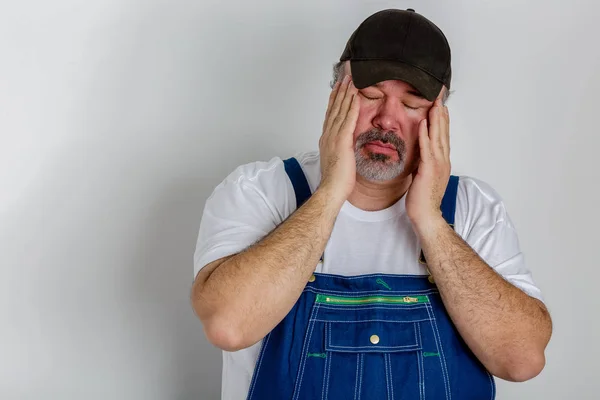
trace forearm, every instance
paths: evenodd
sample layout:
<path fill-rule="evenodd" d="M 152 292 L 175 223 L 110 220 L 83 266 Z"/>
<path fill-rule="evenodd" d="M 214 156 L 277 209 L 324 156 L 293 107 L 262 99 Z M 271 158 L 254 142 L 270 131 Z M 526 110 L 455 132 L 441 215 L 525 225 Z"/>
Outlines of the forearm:
<path fill-rule="evenodd" d="M 551 323 L 550 318 L 543 304 L 506 281 L 490 267 L 440 217 L 416 228 L 431 272 L 439 289 L 444 304 L 452 320 L 468 346 L 491 373 L 504 379 L 518 381 L 526 380 L 538 374 L 545 362 L 544 351 L 551 335 Z"/>
<path fill-rule="evenodd" d="M 247 347 L 259 341 L 279 323 L 291 309 L 301 294 L 316 266 L 330 236 L 336 218 L 343 201 L 336 201 L 326 189 L 318 189 L 308 201 L 268 235 L 259 242 L 221 264 L 207 276 L 199 276 L 193 289 L 192 300 L 194 307 L 208 334 L 218 342 L 226 342 L 219 347 L 227 347 L 231 350 Z M 229 337 L 223 341 L 218 337 Z"/>

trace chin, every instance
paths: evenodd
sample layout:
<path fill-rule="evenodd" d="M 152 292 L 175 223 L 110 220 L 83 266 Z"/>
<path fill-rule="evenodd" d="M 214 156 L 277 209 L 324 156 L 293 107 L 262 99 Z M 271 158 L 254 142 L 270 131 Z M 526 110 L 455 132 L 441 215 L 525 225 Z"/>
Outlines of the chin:
<path fill-rule="evenodd" d="M 395 179 L 403 174 L 404 170 L 404 163 L 401 161 L 394 161 L 390 162 L 386 160 L 382 160 L 372 159 L 377 157 L 363 157 L 357 158 L 357 162 L 356 166 L 358 174 L 365 179 L 371 181 L 383 182 Z"/>

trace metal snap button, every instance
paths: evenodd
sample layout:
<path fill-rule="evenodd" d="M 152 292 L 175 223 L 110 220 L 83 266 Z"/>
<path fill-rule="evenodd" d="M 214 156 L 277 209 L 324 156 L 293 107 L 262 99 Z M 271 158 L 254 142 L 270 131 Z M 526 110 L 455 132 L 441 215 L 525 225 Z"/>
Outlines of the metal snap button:
<path fill-rule="evenodd" d="M 314 282 L 316 279 L 316 278 L 314 274 L 312 275 L 311 276 L 308 281 L 310 282 Z"/>
<path fill-rule="evenodd" d="M 380 340 L 379 336 L 377 335 L 372 335 L 370 338 L 370 342 L 373 344 L 378 344 Z"/>

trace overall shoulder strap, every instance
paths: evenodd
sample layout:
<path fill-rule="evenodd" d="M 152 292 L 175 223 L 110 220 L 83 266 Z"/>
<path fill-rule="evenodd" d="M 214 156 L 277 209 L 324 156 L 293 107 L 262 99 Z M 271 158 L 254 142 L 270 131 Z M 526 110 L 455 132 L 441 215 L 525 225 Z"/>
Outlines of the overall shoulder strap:
<path fill-rule="evenodd" d="M 306 177 L 298 161 L 293 157 L 283 160 L 285 170 L 292 184 L 295 193 L 297 208 L 299 208 L 312 194 Z M 442 214 L 445 220 L 450 226 L 454 227 L 457 193 L 458 189 L 459 177 L 452 175 L 449 180 L 441 205 Z M 419 261 L 425 264 L 426 262 L 422 249 Z"/>
<path fill-rule="evenodd" d="M 455 176 L 451 175 L 441 204 L 441 209 L 443 216 L 445 220 L 449 225 L 454 226 L 456 205 L 457 193 L 459 180 L 459 176 Z"/>
<path fill-rule="evenodd" d="M 292 157 L 283 161 L 285 170 L 292 184 L 295 193 L 297 208 L 299 208 L 312 194 L 307 180 L 305 175 L 299 163 L 296 158 Z"/>
<path fill-rule="evenodd" d="M 295 193 L 297 208 L 301 207 L 304 203 L 312 194 L 306 177 L 299 163 L 296 158 L 292 157 L 283 161 L 285 170 L 292 184 Z M 321 255 L 320 262 L 324 261 L 324 255 Z"/>
<path fill-rule="evenodd" d="M 459 177 L 457 176 L 451 175 L 440 207 L 442 212 L 443 217 L 448 224 L 453 228 L 454 228 L 456 206 L 457 193 L 458 189 Z M 423 251 L 421 250 L 419 261 L 424 264 L 426 264 L 426 259 L 425 259 Z"/>

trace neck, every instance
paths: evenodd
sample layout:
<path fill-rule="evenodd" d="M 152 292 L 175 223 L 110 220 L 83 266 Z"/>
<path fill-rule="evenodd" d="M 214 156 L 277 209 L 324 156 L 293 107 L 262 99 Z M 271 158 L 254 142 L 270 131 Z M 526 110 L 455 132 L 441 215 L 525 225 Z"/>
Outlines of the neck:
<path fill-rule="evenodd" d="M 357 174 L 356 179 L 356 183 L 353 191 L 347 199 L 351 204 L 360 209 L 367 211 L 378 211 L 389 207 L 398 201 L 408 190 L 412 181 L 412 175 L 406 176 L 402 175 L 392 180 L 383 182 L 369 181 Z"/>

